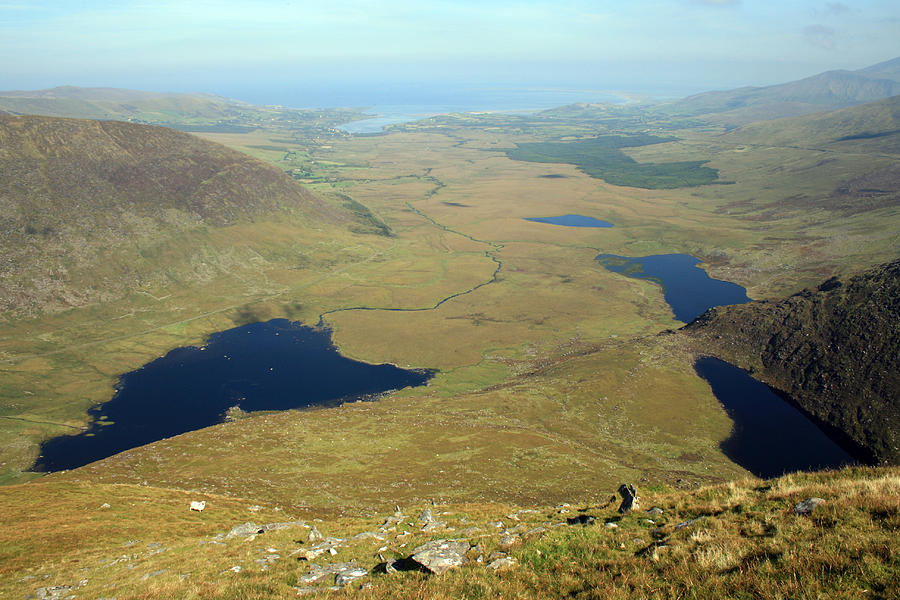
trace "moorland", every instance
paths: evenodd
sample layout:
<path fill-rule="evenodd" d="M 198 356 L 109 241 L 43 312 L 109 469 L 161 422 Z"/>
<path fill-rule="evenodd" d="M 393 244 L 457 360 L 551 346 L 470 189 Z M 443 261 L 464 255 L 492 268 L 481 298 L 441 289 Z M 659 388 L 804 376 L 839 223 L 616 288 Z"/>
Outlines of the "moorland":
<path fill-rule="evenodd" d="M 430 502 L 486 522 L 525 506 L 544 511 L 563 502 L 596 507 L 624 480 L 654 491 L 667 510 L 688 503 L 681 516 L 736 514 L 758 503 L 793 501 L 801 488 L 852 500 L 877 532 L 896 521 L 896 473 L 888 467 L 776 484 L 769 499 L 751 483 L 724 484 L 750 475 L 721 450 L 732 421 L 692 365 L 709 347 L 682 332 L 656 283 L 608 272 L 594 258 L 601 253 L 629 256 L 682 252 L 697 256 L 711 276 L 743 285 L 754 300 L 776 300 L 897 258 L 900 184 L 898 97 L 817 104 L 821 111 L 771 122 L 751 121 L 761 104 L 702 108 L 577 105 L 529 115 L 458 113 L 390 127 L 381 135 L 350 136 L 336 128 L 360 110 L 306 111 L 232 104 L 217 98 L 141 96 L 140 112 L 125 92 L 64 90 L 0 101 L 0 149 L 4 310 L 0 319 L 0 473 L 6 505 L 23 521 L 53 512 L 62 520 L 31 536 L 7 532 L 0 564 L 5 590 L 17 590 L 28 575 L 60 583 L 78 580 L 78 568 L 98 573 L 112 551 L 137 538 L 191 538 L 173 556 L 184 562 L 189 544 L 250 516 L 247 504 L 295 518 L 324 519 L 340 532 L 377 515 Z M 118 377 L 179 346 L 199 345 L 214 332 L 275 317 L 328 327 L 341 354 L 362 361 L 438 370 L 428 385 L 329 409 L 255 413 L 122 453 L 76 470 L 43 475 L 31 471 L 43 440 L 87 427 L 89 408 L 112 397 Z M 723 520 L 705 535 L 719 546 L 674 553 L 687 565 L 701 552 L 727 581 L 727 569 L 771 570 L 779 551 L 715 536 L 757 527 L 745 537 L 767 539 L 768 518 L 761 511 L 752 526 Z M 559 576 L 552 594 L 574 593 L 578 583 L 563 568 L 567 552 L 583 565 L 613 560 L 622 578 L 630 565 L 609 557 L 624 539 L 601 551 L 591 532 L 529 545 L 520 559 Z M 125 575 L 88 577 L 99 594 L 146 598 L 180 588 L 174 562 L 149 588 Z M 297 571 L 285 568 L 274 584 L 253 568 L 240 576 L 235 598 L 290 593 Z M 227 556 L 210 569 L 194 565 L 191 595 L 222 594 Z M 897 558 L 877 543 L 858 582 L 890 579 Z M 614 223 L 612 228 L 569 228 L 525 219 L 575 213 Z M 634 585 L 648 595 L 673 573 L 700 575 L 666 563 L 657 574 Z M 548 592 L 522 574 L 503 593 Z M 36 556 L 49 534 L 60 535 L 59 552 Z M 188 516 L 188 496 L 220 508 Z M 94 528 L 120 527 L 121 535 L 104 541 Z M 153 524 L 172 517 L 178 536 Z M 808 544 L 807 531 L 778 523 Z M 767 591 L 797 592 L 786 580 Z M 896 68 L 894 60 L 877 71 L 885 78 Z M 823 594 L 836 583 L 823 575 Z"/>

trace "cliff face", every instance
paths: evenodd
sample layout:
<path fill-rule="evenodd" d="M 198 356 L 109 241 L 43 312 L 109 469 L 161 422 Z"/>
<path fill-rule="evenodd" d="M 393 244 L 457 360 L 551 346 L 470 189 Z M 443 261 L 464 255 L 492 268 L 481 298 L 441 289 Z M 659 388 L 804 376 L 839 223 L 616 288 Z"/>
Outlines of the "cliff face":
<path fill-rule="evenodd" d="M 845 281 L 830 279 L 814 290 L 806 290 L 780 301 L 765 301 L 711 309 L 683 329 L 700 352 L 716 356 L 751 371 L 755 377 L 787 394 L 809 413 L 842 431 L 875 462 L 900 464 L 900 295 L 900 264 L 899 260 L 869 270 Z"/>

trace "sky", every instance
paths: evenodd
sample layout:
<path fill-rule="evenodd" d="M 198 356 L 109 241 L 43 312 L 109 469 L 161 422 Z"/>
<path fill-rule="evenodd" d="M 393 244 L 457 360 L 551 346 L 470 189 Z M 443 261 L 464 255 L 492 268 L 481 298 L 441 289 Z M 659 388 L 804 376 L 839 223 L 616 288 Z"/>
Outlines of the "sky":
<path fill-rule="evenodd" d="M 130 88 L 157 91 L 210 92 L 256 102 L 278 103 L 304 89 L 349 86 L 372 89 L 386 85 L 448 85 L 551 86 L 667 95 L 784 82 L 832 69 L 856 69 L 900 56 L 900 3 L 895 0 L 848 0 L 834 2 L 814 0 L 420 0 L 253 0 L 114 0 L 0 0 L 0 89 L 39 89 L 63 85 Z"/>

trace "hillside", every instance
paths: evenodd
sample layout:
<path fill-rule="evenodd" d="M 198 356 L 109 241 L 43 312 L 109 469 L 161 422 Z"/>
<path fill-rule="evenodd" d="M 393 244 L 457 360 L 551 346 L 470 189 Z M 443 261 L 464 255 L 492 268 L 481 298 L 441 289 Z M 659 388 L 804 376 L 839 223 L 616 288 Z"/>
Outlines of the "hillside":
<path fill-rule="evenodd" d="M 737 88 L 733 90 L 704 92 L 661 106 L 660 110 L 669 115 L 683 117 L 697 117 L 727 125 L 737 125 L 758 120 L 796 116 L 875 101 L 900 94 L 900 80 L 897 76 L 897 68 L 900 58 L 854 71 L 838 70 L 825 72 L 799 80 L 770 86 Z"/>
<path fill-rule="evenodd" d="M 885 99 L 853 107 L 798 117 L 753 123 L 721 135 L 720 139 L 733 143 L 753 144 L 767 146 L 801 146 L 811 148 L 830 148 L 837 149 L 850 147 L 861 152 L 900 153 L 900 94 Z"/>
<path fill-rule="evenodd" d="M 78 306 L 100 298 L 110 299 L 155 278 L 167 265 L 156 258 L 175 237 L 212 227 L 219 228 L 284 212 L 315 222 L 337 223 L 344 215 L 316 197 L 278 169 L 233 150 L 169 129 L 111 121 L 94 121 L 40 117 L 0 117 L 0 285 L 0 312 L 21 314 Z M 190 261 L 190 253 L 172 259 L 177 262 Z"/>
<path fill-rule="evenodd" d="M 240 102 L 208 94 L 172 94 L 112 88 L 83 88 L 72 86 L 61 86 L 51 89 L 28 91 L 0 91 L 0 109 L 11 114 L 38 114 L 46 116 L 103 119 L 119 118 L 125 115 L 136 116 L 140 114 L 177 115 L 182 118 L 197 118 L 220 119 L 239 115 Z"/>
<path fill-rule="evenodd" d="M 567 503 L 526 505 L 421 503 L 343 516 L 306 510 L 302 506 L 273 504 L 261 493 L 252 497 L 232 497 L 139 485 L 100 485 L 50 478 L 41 482 L 0 488 L 5 514 L 0 531 L 0 595 L 44 598 L 206 598 L 258 600 L 307 596 L 334 598 L 610 598 L 614 599 L 685 598 L 896 598 L 895 585 L 900 573 L 895 535 L 900 523 L 900 473 L 897 468 L 869 468 L 787 476 L 767 481 L 749 479 L 691 489 L 637 487 L 639 507 L 620 515 L 614 489 L 597 489 L 593 498 L 571 497 Z M 443 566 L 420 549 L 445 542 Z M 206 500 L 204 512 L 188 511 L 190 501 Z M 804 504 L 815 507 L 803 515 Z"/>
<path fill-rule="evenodd" d="M 113 88 L 84 88 L 73 86 L 62 86 L 49 89 L 29 91 L 0 91 L 0 115 L 32 115 L 124 121 L 165 126 L 185 131 L 227 133 L 246 133 L 263 126 L 289 127 L 293 132 L 328 136 L 336 133 L 334 128 L 339 124 L 366 117 L 360 109 L 339 108 L 319 109 L 293 109 L 280 106 L 256 106 L 237 100 L 204 93 L 165 93 Z"/>
<path fill-rule="evenodd" d="M 845 280 L 832 278 L 814 290 L 805 290 L 781 301 L 766 301 L 712 309 L 684 328 L 683 332 L 696 339 L 698 348 L 751 371 L 755 377 L 784 392 L 805 410 L 821 421 L 841 431 L 876 462 L 897 464 L 900 460 L 900 354 L 900 261 L 894 261 Z"/>

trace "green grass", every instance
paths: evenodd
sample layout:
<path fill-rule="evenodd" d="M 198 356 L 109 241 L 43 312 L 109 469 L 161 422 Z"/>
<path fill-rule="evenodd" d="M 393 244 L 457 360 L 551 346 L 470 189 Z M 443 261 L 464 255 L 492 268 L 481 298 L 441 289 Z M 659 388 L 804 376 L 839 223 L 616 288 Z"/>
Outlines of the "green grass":
<path fill-rule="evenodd" d="M 573 496 L 566 499 L 569 506 L 540 502 L 526 506 L 488 502 L 462 503 L 400 503 L 405 520 L 376 539 L 352 539 L 359 532 L 376 530 L 395 509 L 369 510 L 342 515 L 271 502 L 260 489 L 254 497 L 222 496 L 203 491 L 188 492 L 141 485 L 84 484 L 66 478 L 0 489 L 7 517 L 0 528 L 0 593 L 26 593 L 53 585 L 78 586 L 79 597 L 156 598 L 295 598 L 299 579 L 310 567 L 292 553 L 307 546 L 308 525 L 315 525 L 324 535 L 345 538 L 336 556 L 315 558 L 317 564 L 354 561 L 371 575 L 336 594 L 321 589 L 324 597 L 409 598 L 713 598 L 895 598 L 900 556 L 893 538 L 900 523 L 900 475 L 896 467 L 788 475 L 771 481 L 747 479 L 716 486 L 664 491 L 639 490 L 640 510 L 620 516 L 602 486 L 599 500 Z M 417 545 L 439 538 L 464 538 L 474 546 L 467 566 L 436 576 L 413 571 L 387 575 L 376 571 L 379 562 L 408 556 Z M 298 520 L 307 523 L 257 536 L 209 542 L 245 520 L 260 524 Z M 415 518 L 427 505 L 450 528 L 423 533 Z M 494 572 L 484 566 L 499 551 L 519 561 L 512 569 Z M 811 496 L 826 500 L 810 516 L 793 515 L 791 507 Z M 503 531 L 525 532 L 544 527 L 504 548 L 499 543 Z M 565 525 L 567 517 L 586 513 L 598 518 L 594 526 Z M 188 502 L 202 498 L 208 502 L 204 513 L 188 512 Z M 647 515 L 649 507 L 661 507 L 662 515 Z M 616 529 L 602 526 L 606 521 L 616 522 Z"/>
<path fill-rule="evenodd" d="M 659 163 L 640 163 L 620 151 L 624 148 L 669 142 L 674 139 L 645 135 L 627 136 L 602 136 L 590 139 L 564 142 L 541 142 L 521 143 L 514 149 L 506 151 L 507 156 L 515 160 L 548 163 L 566 163 L 574 165 L 589 175 L 615 185 L 652 189 L 670 189 L 720 183 L 717 170 L 703 165 L 709 161 L 686 161 Z"/>

